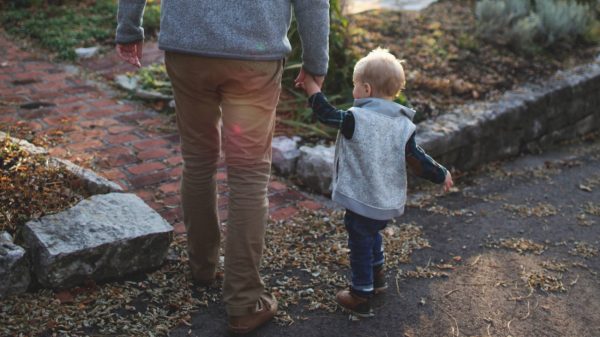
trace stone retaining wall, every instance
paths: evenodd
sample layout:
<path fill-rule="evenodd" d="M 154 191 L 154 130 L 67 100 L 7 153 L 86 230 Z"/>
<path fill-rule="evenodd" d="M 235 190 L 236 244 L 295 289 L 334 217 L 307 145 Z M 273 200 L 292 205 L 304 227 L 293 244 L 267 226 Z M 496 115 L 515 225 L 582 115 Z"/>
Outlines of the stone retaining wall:
<path fill-rule="evenodd" d="M 596 62 L 558 73 L 542 85 L 528 85 L 505 94 L 497 101 L 463 106 L 434 120 L 419 123 L 417 131 L 417 142 L 431 155 L 446 166 L 465 170 L 493 161 L 528 152 L 538 151 L 564 140 L 572 139 L 594 130 L 600 129 L 600 58 Z"/>
<path fill-rule="evenodd" d="M 529 152 L 536 152 L 562 141 L 575 138 L 600 128 L 600 55 L 594 62 L 566 71 L 559 72 L 540 85 L 525 85 L 518 89 L 507 92 L 496 101 L 476 103 L 462 106 L 435 119 L 422 122 L 417 127 L 417 143 L 438 161 L 447 167 L 465 170 L 493 161 Z M 332 169 L 327 170 L 323 169 L 315 174 L 314 170 L 302 170 L 302 165 L 298 165 L 294 175 L 311 189 L 324 194 L 330 193 L 330 188 L 322 188 L 330 185 Z M 315 167 L 326 165 L 332 166 L 333 158 L 315 157 L 321 164 L 310 164 Z M 300 158 L 290 157 L 300 163 L 305 162 L 305 151 L 301 150 Z M 274 153 L 281 150 L 276 147 L 278 142 L 274 140 Z M 275 168 L 282 164 L 274 162 Z M 287 167 L 297 167 L 286 163 Z"/>

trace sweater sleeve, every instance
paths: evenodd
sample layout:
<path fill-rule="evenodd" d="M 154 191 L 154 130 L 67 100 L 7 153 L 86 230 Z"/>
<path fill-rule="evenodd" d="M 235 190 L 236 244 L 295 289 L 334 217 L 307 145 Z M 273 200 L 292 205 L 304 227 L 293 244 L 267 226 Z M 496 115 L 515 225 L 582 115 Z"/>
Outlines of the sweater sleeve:
<path fill-rule="evenodd" d="M 323 124 L 334 127 L 339 129 L 346 139 L 351 139 L 353 135 L 355 126 L 355 120 L 351 111 L 337 109 L 328 102 L 324 94 L 319 92 L 309 97 L 309 104 L 317 118 Z"/>
<path fill-rule="evenodd" d="M 130 43 L 144 40 L 144 31 L 142 27 L 142 19 L 145 6 L 147 0 L 119 0 L 117 18 L 117 25 L 115 42 L 121 44 Z"/>
<path fill-rule="evenodd" d="M 445 181 L 447 170 L 428 155 L 425 152 L 421 147 L 416 144 L 415 138 L 415 134 L 413 133 L 406 145 L 405 154 L 407 163 L 415 175 L 428 180 L 434 183 L 441 184 Z"/>
<path fill-rule="evenodd" d="M 292 0 L 295 15 L 299 34 L 302 45 L 302 52 L 303 68 L 312 75 L 319 76 L 325 76 L 327 72 L 329 57 L 328 45 L 329 29 L 329 1 L 325 0 Z"/>

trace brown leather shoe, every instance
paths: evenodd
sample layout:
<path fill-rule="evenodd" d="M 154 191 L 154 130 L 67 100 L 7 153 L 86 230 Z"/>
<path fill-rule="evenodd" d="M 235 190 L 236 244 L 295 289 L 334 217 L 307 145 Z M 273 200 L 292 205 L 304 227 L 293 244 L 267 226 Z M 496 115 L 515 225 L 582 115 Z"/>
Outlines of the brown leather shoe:
<path fill-rule="evenodd" d="M 241 316 L 229 316 L 229 331 L 236 334 L 245 334 L 254 330 L 270 320 L 274 317 L 277 311 L 277 300 L 270 294 L 264 293 L 258 300 L 254 309 L 254 312 Z"/>
<path fill-rule="evenodd" d="M 197 278 L 192 275 L 192 284 L 198 287 L 210 287 L 217 281 L 221 281 L 223 278 L 223 272 L 216 272 L 212 278 L 207 279 L 203 279 Z"/>
<path fill-rule="evenodd" d="M 350 311 L 355 315 L 361 317 L 373 317 L 374 315 L 370 303 L 370 298 L 362 297 L 354 293 L 350 290 L 340 290 L 336 295 L 336 302 L 342 307 Z"/>
<path fill-rule="evenodd" d="M 374 282 L 373 287 L 374 285 L 374 294 L 376 295 L 385 292 L 385 291 L 388 287 L 385 277 L 385 270 L 383 266 L 379 266 L 373 269 Z"/>

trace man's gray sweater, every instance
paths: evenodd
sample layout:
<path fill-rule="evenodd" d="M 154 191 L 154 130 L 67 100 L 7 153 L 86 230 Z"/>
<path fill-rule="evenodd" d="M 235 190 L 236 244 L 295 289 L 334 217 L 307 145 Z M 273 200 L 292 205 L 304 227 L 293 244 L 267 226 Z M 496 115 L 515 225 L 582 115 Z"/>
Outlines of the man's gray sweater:
<path fill-rule="evenodd" d="M 161 23 L 159 37 L 159 48 L 164 50 L 213 57 L 252 60 L 279 60 L 286 56 L 292 49 L 287 37 L 287 32 L 290 26 L 293 9 L 297 22 L 303 50 L 303 68 L 313 75 L 326 75 L 328 60 L 329 6 L 328 0 L 161 0 Z M 119 0 L 118 23 L 116 35 L 116 43 L 129 43 L 143 40 L 142 16 L 146 0 Z"/>

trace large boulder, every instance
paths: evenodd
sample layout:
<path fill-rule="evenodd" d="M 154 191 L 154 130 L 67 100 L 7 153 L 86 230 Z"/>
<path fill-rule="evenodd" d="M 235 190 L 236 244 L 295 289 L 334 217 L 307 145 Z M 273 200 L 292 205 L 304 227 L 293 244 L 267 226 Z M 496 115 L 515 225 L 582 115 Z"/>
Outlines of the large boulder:
<path fill-rule="evenodd" d="M 24 239 L 32 257 L 34 273 L 40 284 L 47 287 L 62 288 L 76 285 L 88 278 L 99 280 L 114 278 L 160 266 L 165 258 L 172 236 L 172 226 L 138 197 L 132 194 L 118 193 L 110 193 L 91 197 L 63 212 L 46 216 L 26 223 L 23 230 Z"/>
<path fill-rule="evenodd" d="M 13 243 L 11 237 L 5 232 L 0 232 L 0 298 L 25 292 L 29 286 L 31 277 L 26 252 L 23 248 Z"/>
<path fill-rule="evenodd" d="M 324 194 L 331 194 L 331 186 L 334 164 L 334 159 L 335 147 L 328 147 L 321 145 L 314 146 L 316 147 L 301 146 L 300 149 L 301 154 L 297 164 L 296 173 L 300 180 L 310 188 L 315 191 Z"/>

